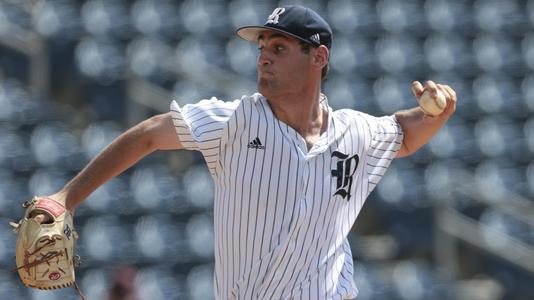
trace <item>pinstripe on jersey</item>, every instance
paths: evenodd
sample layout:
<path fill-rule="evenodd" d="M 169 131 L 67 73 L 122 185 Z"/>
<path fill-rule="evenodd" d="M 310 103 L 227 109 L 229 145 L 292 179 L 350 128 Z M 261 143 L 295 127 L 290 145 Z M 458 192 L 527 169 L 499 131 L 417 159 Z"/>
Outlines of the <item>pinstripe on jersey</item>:
<path fill-rule="evenodd" d="M 354 110 L 329 110 L 328 129 L 309 151 L 304 139 L 292 128 L 275 118 L 266 99 L 258 93 L 232 102 L 223 102 L 214 98 L 181 108 L 173 101 L 171 107 L 178 137 L 186 149 L 199 150 L 204 156 L 215 183 L 214 220 L 215 244 L 215 293 L 217 299 L 350 299 L 356 297 L 357 289 L 353 281 L 353 264 L 351 251 L 346 238 L 367 197 L 382 177 L 399 150 L 404 135 L 394 116 L 377 118 Z"/>

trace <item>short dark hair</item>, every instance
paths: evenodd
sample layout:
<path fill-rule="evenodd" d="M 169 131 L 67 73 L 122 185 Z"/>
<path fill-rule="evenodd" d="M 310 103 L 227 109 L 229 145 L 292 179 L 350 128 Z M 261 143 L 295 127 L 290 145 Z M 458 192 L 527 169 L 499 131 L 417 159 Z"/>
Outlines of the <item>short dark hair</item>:
<path fill-rule="evenodd" d="M 310 44 L 303 41 L 299 41 L 299 43 L 301 47 L 301 51 L 306 54 L 309 54 L 310 52 L 311 47 L 318 48 L 315 46 Z M 323 82 L 326 78 L 328 73 L 329 67 L 328 63 L 323 67 L 321 75 L 321 80 L 323 80 Z"/>

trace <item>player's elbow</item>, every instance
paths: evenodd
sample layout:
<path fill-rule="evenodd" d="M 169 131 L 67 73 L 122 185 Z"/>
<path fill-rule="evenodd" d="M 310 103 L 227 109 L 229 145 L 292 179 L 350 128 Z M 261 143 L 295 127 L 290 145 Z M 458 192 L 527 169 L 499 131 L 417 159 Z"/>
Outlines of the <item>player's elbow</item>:
<path fill-rule="evenodd" d="M 410 145 L 404 141 L 401 146 L 397 154 L 396 158 L 400 158 L 409 156 L 415 153 L 420 147 Z"/>
<path fill-rule="evenodd" d="M 400 148 L 397 154 L 396 158 L 400 158 L 405 157 L 411 155 L 411 153 L 410 151 L 405 144 L 406 143 L 403 143 Z"/>

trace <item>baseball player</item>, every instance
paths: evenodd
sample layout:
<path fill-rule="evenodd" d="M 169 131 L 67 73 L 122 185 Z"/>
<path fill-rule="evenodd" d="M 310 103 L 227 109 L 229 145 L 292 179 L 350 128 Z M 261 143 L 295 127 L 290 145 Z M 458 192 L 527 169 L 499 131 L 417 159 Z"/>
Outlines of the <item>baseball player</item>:
<path fill-rule="evenodd" d="M 415 81 L 411 87 L 417 100 L 427 90 L 434 98 L 439 91 L 446 97 L 446 109 L 438 116 L 429 116 L 419 107 L 397 112 L 389 116 L 377 117 L 349 109 L 333 110 L 328 104 L 327 96 L 321 93 L 321 83 L 326 74 L 332 42 L 332 31 L 328 23 L 311 9 L 299 6 L 285 6 L 274 9 L 263 26 L 247 26 L 236 30 L 240 37 L 258 45 L 258 92 L 227 103 L 215 98 L 180 107 L 175 101 L 170 104 L 170 112 L 147 119 L 121 135 L 108 146 L 60 191 L 47 197 L 65 204 L 71 212 L 94 190 L 153 151 L 183 149 L 201 151 L 215 184 L 214 216 L 215 250 L 215 272 L 214 289 L 216 299 L 353 299 L 359 294 L 353 279 L 353 262 L 347 236 L 366 199 L 385 173 L 393 159 L 410 155 L 430 140 L 456 110 L 456 95 L 451 87 L 428 81 L 423 85 Z M 37 221 L 47 221 L 46 213 L 36 216 Z"/>

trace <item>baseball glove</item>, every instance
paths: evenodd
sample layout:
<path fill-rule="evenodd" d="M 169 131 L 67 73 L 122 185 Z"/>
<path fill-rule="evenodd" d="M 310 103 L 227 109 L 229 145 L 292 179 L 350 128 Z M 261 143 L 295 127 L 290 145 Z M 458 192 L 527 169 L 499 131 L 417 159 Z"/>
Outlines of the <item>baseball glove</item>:
<path fill-rule="evenodd" d="M 14 228 L 14 232 L 18 234 L 16 246 L 16 267 L 13 271 L 17 271 L 23 283 L 29 287 L 47 290 L 67 287 L 73 285 L 80 295 L 84 299 L 75 281 L 75 268 L 79 263 L 79 257 L 74 255 L 74 244 L 78 237 L 73 225 L 73 219 L 71 214 L 62 203 L 46 197 L 35 197 L 30 201 L 26 201 L 23 205 L 26 209 L 24 217 L 17 223 L 10 223 Z M 49 215 L 52 221 L 41 224 L 32 218 L 37 214 Z"/>

